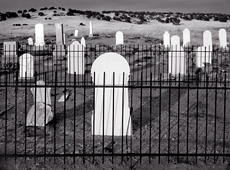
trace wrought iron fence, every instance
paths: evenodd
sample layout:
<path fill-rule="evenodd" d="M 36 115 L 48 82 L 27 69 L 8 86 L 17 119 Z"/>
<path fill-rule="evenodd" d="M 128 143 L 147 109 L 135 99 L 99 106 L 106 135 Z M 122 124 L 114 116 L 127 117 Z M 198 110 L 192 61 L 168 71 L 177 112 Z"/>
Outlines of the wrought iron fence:
<path fill-rule="evenodd" d="M 59 60 L 53 56 L 53 52 L 42 55 L 45 49 L 38 55 L 34 54 L 34 65 L 35 71 L 32 79 L 20 79 L 19 72 L 20 68 L 19 59 L 11 60 L 16 64 L 17 68 L 9 68 L 5 65 L 1 73 L 0 92 L 1 96 L 0 109 L 0 156 L 5 158 L 12 157 L 16 159 L 20 157 L 28 157 L 41 158 L 45 161 L 51 157 L 57 158 L 62 157 L 65 163 L 67 158 L 71 158 L 73 162 L 81 160 L 83 162 L 107 161 L 115 163 L 119 160 L 123 162 L 129 162 L 133 165 L 147 159 L 149 163 L 156 159 L 160 162 L 166 161 L 189 162 L 194 161 L 215 162 L 225 162 L 230 153 L 229 142 L 230 117 L 229 110 L 230 93 L 228 72 L 229 66 L 229 51 L 225 50 L 220 51 L 216 50 L 212 54 L 212 66 L 206 65 L 200 70 L 195 67 L 193 47 L 185 49 L 187 75 L 168 75 L 168 49 L 158 46 L 120 46 L 115 48 L 104 46 L 97 46 L 85 48 L 85 75 L 67 74 L 65 57 Z M 91 74 L 91 65 L 99 55 L 109 51 L 115 51 L 125 57 L 130 66 L 130 77 L 126 84 L 123 74 L 122 84 L 117 85 L 115 81 L 116 73 L 113 74 L 112 84 L 106 84 L 106 76 L 103 77 L 104 83 L 96 85 L 95 75 Z M 45 126 L 35 126 L 37 120 L 35 115 L 40 114 L 39 107 L 38 89 L 43 89 L 44 106 L 43 107 L 43 124 L 47 120 L 49 108 L 53 114 L 51 121 Z M 34 113 L 34 125 L 28 125 L 28 116 L 30 112 Z M 116 134 L 117 126 L 120 123 L 117 127 L 121 128 L 120 134 Z M 38 80 L 43 80 L 45 84 L 37 84 Z M 96 110 L 101 117 L 95 117 Z M 111 132 L 105 132 L 109 125 Z M 96 133 L 97 128 L 102 130 Z M 30 111 L 33 106 L 35 111 Z M 121 110 L 115 111 L 117 107 Z M 126 119 L 130 123 L 125 123 Z"/>

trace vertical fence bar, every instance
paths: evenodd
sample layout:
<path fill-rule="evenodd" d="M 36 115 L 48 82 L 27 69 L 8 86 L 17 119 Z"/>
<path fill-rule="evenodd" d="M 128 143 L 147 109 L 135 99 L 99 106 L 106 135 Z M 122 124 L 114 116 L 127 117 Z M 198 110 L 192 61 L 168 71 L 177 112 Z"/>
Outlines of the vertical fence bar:
<path fill-rule="evenodd" d="M 36 113 L 37 100 L 36 102 L 37 96 L 37 71 L 35 71 L 35 85 L 34 89 L 35 87 L 34 101 L 35 105 L 34 106 L 34 112 L 35 110 L 34 115 L 35 113 L 34 120 L 34 164 L 36 164 L 36 115 L 37 111 Z M 27 71 L 26 73 L 26 79 L 27 77 Z"/>
<path fill-rule="evenodd" d="M 143 93 L 143 75 L 141 71 L 141 91 L 139 92 L 141 92 L 140 96 L 141 94 L 140 99 L 140 165 L 142 161 L 142 155 L 141 157 L 142 151 L 142 115 L 143 117 L 142 112 L 142 99 L 143 95 L 142 97 Z"/>
<path fill-rule="evenodd" d="M 199 83 L 197 83 L 197 89 L 196 93 L 197 91 L 196 97 L 197 95 L 196 102 L 196 140 L 195 151 L 196 156 L 197 155 L 198 149 L 198 123 L 199 109 Z M 196 164 L 197 162 L 197 156 L 196 157 Z"/>
<path fill-rule="evenodd" d="M 206 121 L 205 119 L 205 126 L 206 124 L 205 129 L 205 165 L 207 162 L 207 151 L 208 137 L 208 90 L 209 92 L 208 85 L 208 76 L 207 74 L 205 78 L 206 80 L 206 106 L 205 111 L 206 109 L 205 117 Z"/>
<path fill-rule="evenodd" d="M 158 158 L 158 164 L 160 164 L 161 160 L 160 161 L 161 156 L 160 158 L 161 150 L 161 91 L 162 93 L 161 89 L 162 91 L 161 77 L 162 76 L 160 72 L 160 85 L 159 92 L 160 90 L 159 94 L 160 92 L 159 96 L 160 94 L 159 99 L 159 136 L 158 151 L 158 155 L 159 153 Z"/>
<path fill-rule="evenodd" d="M 103 136 L 102 143 L 102 156 L 103 154 L 102 159 L 102 163 L 104 163 L 104 148 L 105 140 L 104 138 L 105 134 L 104 136 L 105 130 L 105 126 L 104 128 L 105 124 L 105 88 L 106 88 L 105 84 L 105 80 L 106 76 L 105 77 L 105 72 L 103 72 L 103 127 L 102 132 L 103 130 L 103 134 L 102 138 Z"/>
<path fill-rule="evenodd" d="M 44 129 L 44 165 L 46 162 L 46 118 L 47 114 L 46 116 L 47 106 L 47 100 L 46 102 L 47 94 L 47 85 L 46 76 L 46 72 L 45 75 L 45 110 L 44 123 L 45 121 L 44 126 L 45 124 Z"/>
<path fill-rule="evenodd" d="M 15 94 L 15 155 L 17 154 L 17 95 L 18 91 L 17 86 L 17 80 L 16 83 L 15 92 L 14 90 Z M 17 157 L 15 156 L 15 163 L 16 165 L 16 161 Z"/>
<path fill-rule="evenodd" d="M 113 72 L 113 111 L 112 115 L 113 113 L 112 118 L 112 165 L 114 162 L 114 143 L 113 145 L 114 139 L 114 129 L 115 123 L 114 122 L 115 118 L 114 114 L 115 114 L 114 110 L 115 112 L 115 72 Z"/>
<path fill-rule="evenodd" d="M 188 85 L 187 89 L 188 87 L 187 91 L 188 89 L 187 94 L 188 92 L 187 99 L 187 139 L 186 144 L 187 142 L 186 149 L 186 154 L 187 154 L 186 158 L 186 162 L 188 163 L 188 159 L 189 149 L 189 105 L 190 91 L 189 92 L 190 87 L 190 83 L 189 78 L 190 80 L 190 75 L 188 72 Z"/>
<path fill-rule="evenodd" d="M 177 131 L 178 129 L 177 134 L 177 156 L 178 154 L 177 158 L 177 162 L 179 163 L 179 159 L 180 149 L 180 91 L 181 79 L 181 75 L 179 71 L 179 79 L 178 94 L 178 124 L 177 127 L 178 127 Z"/>
<path fill-rule="evenodd" d="M 150 120 L 149 118 L 150 122 L 149 120 L 150 125 L 149 123 L 150 128 L 149 135 L 149 155 L 151 154 L 151 142 L 152 134 L 151 136 L 152 132 L 152 87 L 153 89 L 152 84 L 152 71 L 150 74 L 150 115 L 149 116 Z M 149 162 L 151 165 L 151 157 L 149 156 Z"/>
<path fill-rule="evenodd" d="M 84 101 L 83 108 L 83 162 L 85 165 L 85 161 L 86 147 L 85 149 L 86 145 L 86 140 L 85 142 L 86 138 L 86 134 L 85 133 L 86 129 L 85 125 L 86 119 L 86 86 L 85 77 L 85 73 L 83 77 L 84 93 L 83 91 L 84 96 L 83 103 Z"/>
<path fill-rule="evenodd" d="M 216 78 L 215 85 L 215 113 L 214 128 L 214 154 L 215 156 L 216 152 L 216 134 L 217 130 L 216 132 L 217 122 L 217 82 L 218 84 L 217 79 L 217 73 L 215 77 Z M 214 156 L 214 164 L 216 163 L 216 157 Z"/>
<path fill-rule="evenodd" d="M 6 160 L 7 156 L 7 118 L 8 120 L 7 113 L 8 115 L 7 110 L 7 97 L 8 89 L 7 82 L 8 74 L 5 74 L 5 112 L 6 110 L 5 115 L 5 142 L 4 140 L 5 144 L 5 149 L 4 153 L 5 159 L 5 163 L 7 164 Z"/>
<path fill-rule="evenodd" d="M 96 89 L 95 84 L 96 84 L 95 80 L 97 79 L 95 77 L 96 75 L 94 71 L 93 75 L 94 73 L 93 80 L 93 84 L 94 82 L 93 87 L 93 106 L 94 110 L 93 111 L 93 123 L 92 121 L 93 125 L 92 129 L 93 127 L 93 165 L 95 161 L 95 94 L 96 90 L 95 87 Z"/>
<path fill-rule="evenodd" d="M 133 86 L 131 86 L 131 93 L 130 91 L 131 95 L 131 103 L 130 101 L 131 105 L 131 109 L 130 107 L 131 110 L 130 113 L 130 116 L 132 116 L 133 110 Z M 130 148 L 130 152 L 133 153 L 132 142 L 132 137 L 131 135 Z M 130 161 L 131 166 L 129 167 L 132 167 L 132 162 L 133 164 L 132 159 L 132 155 Z"/>
<path fill-rule="evenodd" d="M 123 78 L 122 76 L 123 81 L 122 86 L 122 164 L 124 160 L 123 161 L 123 157 L 124 151 L 123 152 L 124 146 L 123 147 L 124 144 L 124 140 L 123 142 L 124 138 L 124 89 L 125 83 L 124 85 L 125 77 L 125 72 L 123 72 Z M 126 130 L 128 130 L 127 128 Z"/>
<path fill-rule="evenodd" d="M 54 95 L 54 155 L 56 154 L 56 102 L 57 88 L 57 70 L 55 70 L 55 80 Z M 55 157 L 54 156 L 54 163 L 55 165 L 56 161 Z"/>
<path fill-rule="evenodd" d="M 224 116 L 223 121 L 224 119 L 223 135 L 223 155 L 225 155 L 225 145 L 226 131 L 226 102 L 227 98 L 226 94 L 227 96 L 226 89 L 226 74 L 224 74 Z M 225 156 L 223 156 L 223 164 L 225 161 Z"/>
<path fill-rule="evenodd" d="M 170 162 L 170 158 L 169 154 L 171 153 L 171 149 L 170 147 L 171 141 L 170 143 L 171 139 L 171 136 L 170 138 L 171 134 L 170 132 L 171 130 L 171 126 L 170 128 L 171 124 L 171 77 L 169 80 L 169 91 L 168 89 L 169 93 L 169 101 L 168 114 L 169 112 L 168 117 L 168 164 Z"/>
<path fill-rule="evenodd" d="M 65 70 L 65 78 L 64 81 L 65 79 L 64 84 L 64 165 L 66 162 L 66 155 L 65 157 L 66 153 L 66 99 L 65 101 L 66 97 L 66 90 L 67 92 L 66 85 L 66 81 L 67 75 L 66 74 L 67 74 Z"/>
<path fill-rule="evenodd" d="M 25 125 L 24 123 L 25 129 L 25 147 L 24 145 L 25 153 L 25 165 L 26 163 L 27 148 L 27 86 L 25 85 L 25 104 L 24 102 L 25 106 L 25 116 L 24 114 L 25 121 Z M 25 79 L 25 83 L 26 85 L 27 83 L 27 79 Z"/>
<path fill-rule="evenodd" d="M 76 160 L 75 159 L 75 154 L 76 140 L 75 141 L 76 135 L 76 126 L 75 128 L 76 124 L 76 72 L 74 72 L 74 140 L 73 138 L 74 142 L 74 144 L 73 148 L 74 146 L 73 151 L 73 161 L 74 165 Z"/>

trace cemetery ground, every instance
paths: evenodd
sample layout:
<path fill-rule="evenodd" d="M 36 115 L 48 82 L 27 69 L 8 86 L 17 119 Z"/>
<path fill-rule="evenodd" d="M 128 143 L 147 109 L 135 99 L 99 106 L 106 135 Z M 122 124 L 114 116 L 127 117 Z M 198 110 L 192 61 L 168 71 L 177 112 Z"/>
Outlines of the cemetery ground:
<path fill-rule="evenodd" d="M 160 89 L 156 87 L 150 88 L 142 88 L 134 87 L 129 89 L 129 100 L 132 111 L 133 137 L 114 137 L 115 143 L 111 145 L 112 137 L 105 137 L 104 143 L 102 137 L 96 136 L 93 138 L 91 130 L 91 117 L 94 103 L 93 98 L 94 88 L 74 87 L 63 86 L 51 89 L 52 109 L 55 114 L 54 120 L 43 128 L 26 128 L 25 123 L 26 117 L 26 113 L 33 103 L 33 97 L 29 87 L 8 87 L 1 87 L 0 92 L 0 150 L 2 154 L 7 149 L 7 154 L 14 154 L 16 149 L 17 154 L 34 154 L 35 150 L 37 154 L 71 154 L 94 153 L 141 153 L 147 153 L 151 152 L 158 153 L 187 153 L 205 153 L 229 153 L 229 127 L 230 118 L 228 114 L 225 110 L 229 110 L 229 105 L 224 102 L 223 98 L 226 97 L 226 103 L 230 100 L 229 95 L 230 91 L 222 89 L 202 89 L 164 88 Z M 33 157 L 26 158 L 26 165 L 25 158 L 17 158 L 16 163 L 14 157 L 8 159 L 8 169 L 31 169 L 107 169 L 111 168 L 118 169 L 199 169 L 225 169 L 227 166 L 222 157 L 189 157 L 187 162 L 187 156 L 172 156 L 168 157 L 152 156 L 152 158 L 135 156 L 131 158 L 126 156 L 112 157 L 94 157 L 76 157 L 36 158 L 36 164 Z M 172 32 L 179 32 L 185 25 L 189 28 L 187 21 L 180 26 L 164 25 L 156 26 L 154 22 L 150 25 L 145 26 L 125 25 L 129 23 L 111 23 L 121 25 L 108 27 L 107 23 L 103 21 L 97 21 L 94 32 L 100 34 L 91 39 L 86 37 L 87 44 L 101 44 L 104 48 L 108 48 L 102 45 L 110 45 L 115 43 L 111 28 L 131 28 L 131 29 L 124 30 L 125 39 L 127 44 L 145 44 L 149 45 L 162 43 L 161 38 L 163 31 L 159 34 L 159 29 L 172 29 Z M 123 50 L 119 52 L 125 56 L 131 67 L 131 78 L 141 79 L 140 69 L 144 71 L 143 80 L 149 80 L 149 74 L 152 70 L 155 79 L 159 80 L 159 71 L 165 79 L 167 68 L 167 55 L 158 53 L 149 58 L 149 50 L 141 55 L 132 48 L 133 54 L 127 53 Z M 17 40 L 24 43 L 28 37 L 23 35 L 28 33 L 28 36 L 34 34 L 29 31 L 38 22 L 39 18 L 29 21 L 33 22 L 22 28 L 13 28 L 12 34 L 6 31 L 7 26 L 0 27 L 1 31 L 2 40 Z M 44 71 L 48 72 L 46 76 L 42 74 L 38 76 L 47 82 L 54 82 L 55 75 L 53 70 L 49 70 L 51 65 L 53 68 L 52 56 L 46 55 L 43 59 L 39 58 L 35 59 L 35 70 L 39 73 Z M 73 76 L 64 74 L 66 62 L 60 62 L 57 66 L 58 80 L 73 80 Z M 215 62 L 228 73 L 230 72 L 229 67 L 229 54 L 224 54 L 225 56 L 220 60 L 216 59 L 220 52 L 216 52 Z M 207 27 L 206 23 L 202 21 L 196 21 L 205 24 L 200 27 L 189 22 L 194 30 L 194 40 L 199 37 L 199 33 L 205 29 L 217 30 L 218 26 L 212 27 Z M 85 78 L 91 80 L 90 69 L 93 61 L 99 54 L 92 56 L 89 54 L 86 59 L 86 71 Z M 71 94 L 65 102 L 61 103 L 56 101 L 62 96 L 64 90 L 68 90 Z M 187 57 L 191 66 L 189 72 L 194 73 L 196 69 L 192 62 L 193 54 L 188 52 Z M 102 24 L 104 22 L 105 34 L 102 34 L 96 25 Z M 47 41 L 55 41 L 55 37 L 51 35 L 46 37 Z M 10 25 L 18 20 L 13 20 L 2 21 Z M 179 87 L 187 87 L 189 83 L 183 82 Z M 7 73 L 7 75 L 15 78 L 15 72 Z M 225 140 L 223 140 L 223 128 L 226 128 Z M 67 42 L 70 42 L 72 38 L 71 33 L 67 38 Z M 74 28 L 73 26 L 67 26 L 67 32 Z M 5 127 L 7 127 L 7 139 L 5 142 Z M 78 76 L 76 80 L 82 80 L 83 76 Z M 85 18 L 82 18 L 81 22 L 87 22 Z M 47 31 L 53 32 L 50 26 Z M 0 73 L 3 78 L 6 73 Z M 129 32 L 130 34 L 125 35 L 125 31 Z M 7 110 L 4 109 L 7 101 Z M 225 141 L 225 147 L 223 147 L 223 141 Z M 23 20 L 19 22 L 29 22 Z M 74 21 L 69 21 L 69 25 Z M 20 35 L 13 38 L 16 34 Z M 219 82 L 218 86 L 223 85 Z M 85 160 L 85 164 L 81 163 Z M 159 129 L 159 122 L 161 125 Z"/>

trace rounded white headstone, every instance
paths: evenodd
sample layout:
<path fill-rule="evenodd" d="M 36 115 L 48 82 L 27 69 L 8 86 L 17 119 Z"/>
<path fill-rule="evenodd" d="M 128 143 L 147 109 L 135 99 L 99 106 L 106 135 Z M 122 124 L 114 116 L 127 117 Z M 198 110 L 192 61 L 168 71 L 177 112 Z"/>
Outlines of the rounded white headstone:
<path fill-rule="evenodd" d="M 123 46 L 124 42 L 124 37 L 122 32 L 120 31 L 119 30 L 116 34 L 116 45 L 122 44 Z"/>

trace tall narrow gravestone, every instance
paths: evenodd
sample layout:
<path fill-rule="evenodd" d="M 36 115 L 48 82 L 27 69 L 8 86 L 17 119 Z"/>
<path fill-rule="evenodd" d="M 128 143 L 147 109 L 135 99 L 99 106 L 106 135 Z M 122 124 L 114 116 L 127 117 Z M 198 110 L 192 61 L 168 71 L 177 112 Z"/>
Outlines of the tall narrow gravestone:
<path fill-rule="evenodd" d="M 124 43 L 124 37 L 122 32 L 120 31 L 119 30 L 116 34 L 116 45 L 123 45 Z"/>
<path fill-rule="evenodd" d="M 74 74 L 76 71 L 76 74 L 84 74 L 85 72 L 85 68 L 84 51 L 84 46 L 79 43 L 78 41 L 73 41 L 68 47 L 67 64 L 67 72 L 70 74 Z"/>
<path fill-rule="evenodd" d="M 204 63 L 211 63 L 211 58 L 209 54 L 208 56 L 209 52 L 207 52 L 205 47 L 203 46 L 197 48 L 196 57 L 196 66 L 199 67 L 203 67 L 205 66 Z"/>
<path fill-rule="evenodd" d="M 220 29 L 219 31 L 219 35 L 220 47 L 222 48 L 226 48 L 227 46 L 227 33 L 225 29 Z"/>
<path fill-rule="evenodd" d="M 63 24 L 61 23 L 57 23 L 55 24 L 56 34 L 56 44 L 59 45 L 63 45 L 64 43 L 63 28 Z"/>
<path fill-rule="evenodd" d="M 186 27 L 183 31 L 183 47 L 185 47 L 189 45 L 190 41 L 190 30 L 187 28 Z"/>
<path fill-rule="evenodd" d="M 130 73 L 130 68 L 128 63 L 125 58 L 116 53 L 110 52 L 109 53 L 105 53 L 98 57 L 95 61 L 92 66 L 91 73 L 93 82 L 97 86 L 105 86 L 103 87 L 95 87 L 95 107 L 91 118 L 92 124 L 92 134 L 94 135 L 123 136 L 121 135 L 128 136 L 132 135 L 132 125 L 129 105 L 128 98 L 128 88 L 123 86 L 127 86 Z M 111 87 L 105 87 L 109 85 Z M 119 85 L 121 87 L 115 87 Z"/>
<path fill-rule="evenodd" d="M 180 75 L 182 75 L 186 74 L 186 62 L 185 57 L 184 50 L 180 45 L 180 38 L 177 36 L 172 36 L 171 39 L 171 48 L 169 52 L 168 68 L 168 72 L 172 74 L 174 76 L 178 75 L 180 72 Z"/>
<path fill-rule="evenodd" d="M 89 28 L 90 32 L 89 33 L 89 37 L 93 37 L 93 29 L 92 22 L 90 20 L 90 24 Z"/>
<path fill-rule="evenodd" d="M 33 78 L 34 74 L 34 58 L 31 54 L 27 53 L 23 54 L 21 57 L 20 55 L 19 61 L 20 67 L 19 74 L 19 78 Z"/>
<path fill-rule="evenodd" d="M 212 35 L 210 31 L 206 30 L 203 34 L 203 45 L 205 49 L 206 53 L 205 54 L 208 59 L 210 59 L 210 63 L 211 63 L 212 57 L 212 53 L 213 49 L 212 44 Z"/>
<path fill-rule="evenodd" d="M 164 35 L 163 36 L 163 43 L 166 48 L 169 47 L 170 47 L 170 33 L 169 35 L 168 31 L 165 31 Z"/>
<path fill-rule="evenodd" d="M 74 37 L 78 37 L 78 35 L 79 31 L 77 30 L 75 30 L 74 33 Z"/>
<path fill-rule="evenodd" d="M 206 30 L 203 34 L 203 46 L 206 47 L 206 50 L 212 52 L 212 35 L 210 31 Z"/>
<path fill-rule="evenodd" d="M 35 27 L 35 46 L 43 46 L 45 44 L 44 41 L 44 25 L 40 23 L 38 24 L 36 24 Z"/>
<path fill-rule="evenodd" d="M 32 93 L 33 95 L 34 103 L 35 103 L 30 109 L 27 116 L 27 120 L 26 125 L 29 126 L 44 126 L 53 119 L 54 114 L 53 114 L 51 106 L 51 97 L 50 92 L 51 88 L 49 87 L 43 87 L 45 86 L 45 82 L 41 80 L 40 80 L 36 82 L 36 84 L 35 88 L 31 88 Z"/>
<path fill-rule="evenodd" d="M 82 37 L 81 40 L 81 46 L 82 44 L 85 48 L 86 46 L 86 42 L 84 37 Z"/>
<path fill-rule="evenodd" d="M 57 23 L 55 24 L 56 32 L 56 44 L 55 48 L 53 52 L 53 56 L 57 58 L 59 60 L 63 60 L 65 57 L 66 53 L 66 49 L 64 45 L 65 37 L 63 36 L 65 36 L 63 32 L 63 24 L 61 23 Z"/>
<path fill-rule="evenodd" d="M 33 38 L 29 37 L 28 40 L 28 45 L 34 45 L 33 40 Z"/>

